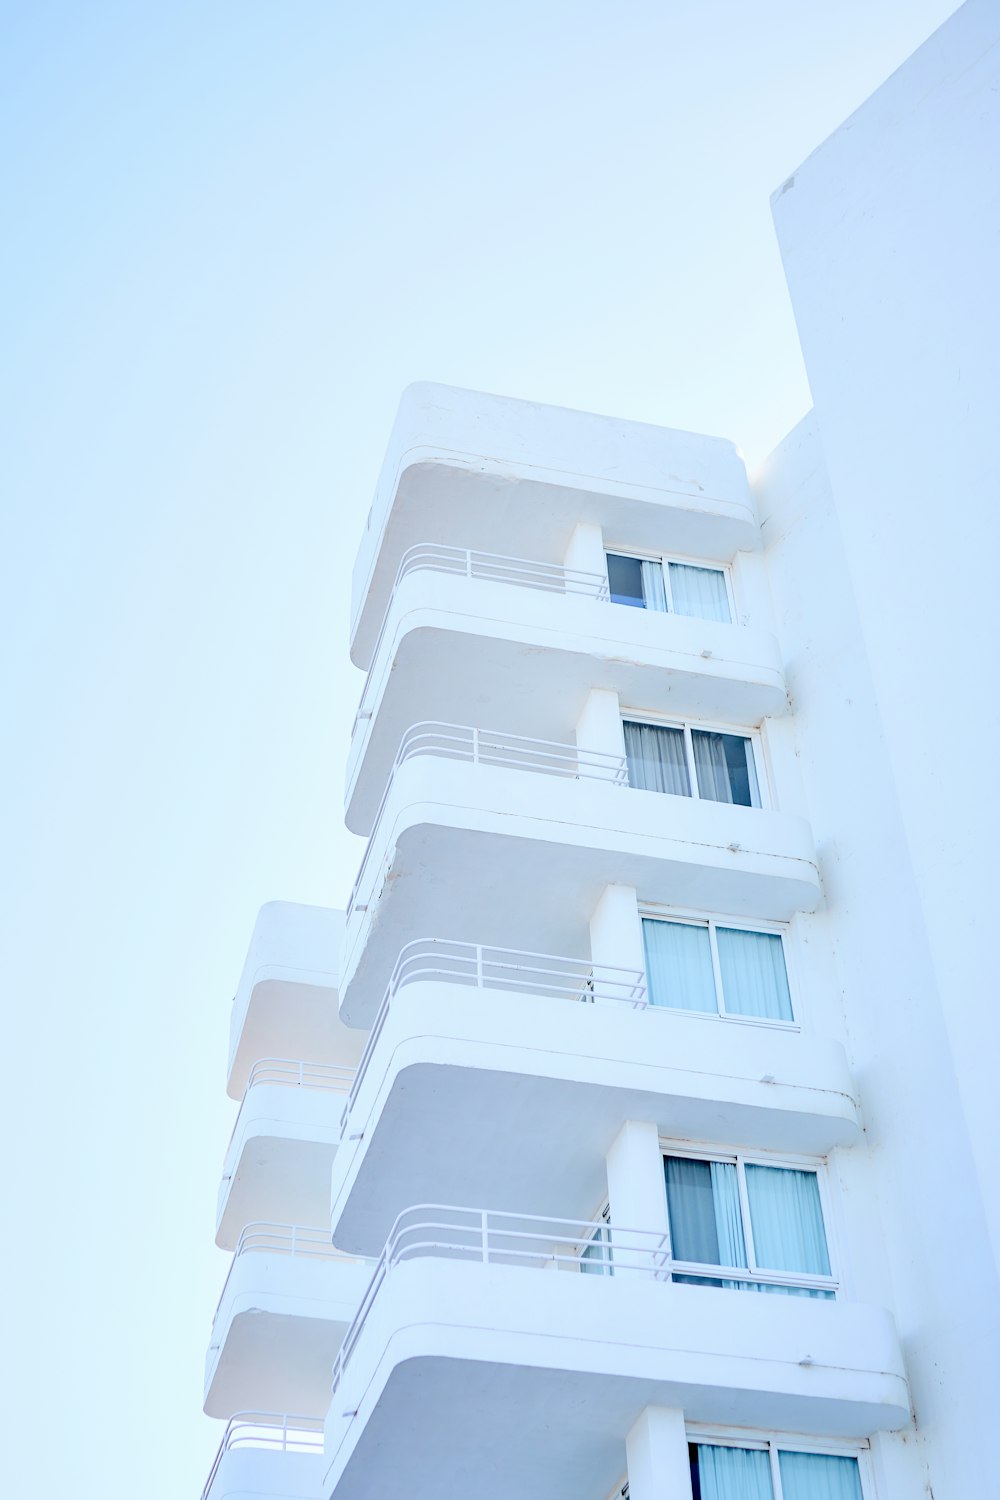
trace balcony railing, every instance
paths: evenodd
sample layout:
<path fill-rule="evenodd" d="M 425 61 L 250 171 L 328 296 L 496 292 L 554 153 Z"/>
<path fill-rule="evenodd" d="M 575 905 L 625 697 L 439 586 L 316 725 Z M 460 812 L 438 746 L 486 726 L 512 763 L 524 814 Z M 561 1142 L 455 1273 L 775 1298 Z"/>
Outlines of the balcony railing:
<path fill-rule="evenodd" d="M 348 1093 L 354 1078 L 355 1068 L 320 1064 L 301 1060 L 274 1058 L 268 1058 L 255 1061 L 248 1078 L 246 1088 L 248 1093 L 254 1085 L 283 1086 L 327 1092 Z"/>
<path fill-rule="evenodd" d="M 640 970 L 595 964 L 589 959 L 579 959 L 438 939 L 417 939 L 404 946 L 398 957 L 353 1080 L 340 1121 L 343 1134 L 396 993 L 406 985 L 425 980 L 486 989 L 548 995 L 584 1003 L 611 1001 L 624 1003 L 635 1009 L 647 1007 L 645 974 Z"/>
<path fill-rule="evenodd" d="M 835 1294 L 838 1285 L 833 1278 L 682 1261 L 672 1256 L 667 1235 L 657 1231 L 612 1227 L 604 1222 L 568 1220 L 442 1205 L 419 1205 L 403 1211 L 397 1218 L 354 1319 L 343 1340 L 334 1365 L 333 1387 L 336 1391 L 382 1284 L 394 1268 L 402 1262 L 426 1257 L 539 1270 L 554 1269 L 601 1276 L 642 1276 L 656 1282 L 695 1281 L 751 1291 Z"/>
<path fill-rule="evenodd" d="M 396 770 L 406 761 L 424 755 L 509 769 L 525 770 L 572 780 L 596 780 L 624 787 L 629 786 L 626 756 L 565 743 L 514 735 L 509 733 L 436 722 L 422 722 L 411 727 L 403 737 L 388 777 L 386 787 L 374 820 L 373 833 L 377 828 L 391 791 Z M 355 910 L 356 898 L 366 872 L 372 843 L 370 838 L 348 903 L 347 914 L 348 921 Z"/>
<path fill-rule="evenodd" d="M 235 1449 L 253 1448 L 274 1451 L 321 1455 L 323 1451 L 323 1422 L 322 1418 L 255 1412 L 242 1412 L 235 1415 L 228 1423 L 200 1499 L 207 1500 L 225 1453 Z"/>
<path fill-rule="evenodd" d="M 213 1331 L 237 1262 L 242 1255 L 250 1253 L 276 1254 L 312 1260 L 336 1261 L 355 1264 L 364 1263 L 362 1258 L 344 1253 L 332 1244 L 329 1228 L 317 1228 L 259 1221 L 248 1224 L 241 1233 L 213 1319 Z M 213 1342 L 209 1349 L 220 1347 Z"/>

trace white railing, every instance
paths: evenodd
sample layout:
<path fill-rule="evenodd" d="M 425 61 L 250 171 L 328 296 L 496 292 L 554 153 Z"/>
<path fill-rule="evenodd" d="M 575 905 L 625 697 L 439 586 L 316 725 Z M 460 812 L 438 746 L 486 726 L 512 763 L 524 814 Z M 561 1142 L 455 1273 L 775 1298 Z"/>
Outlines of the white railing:
<path fill-rule="evenodd" d="M 838 1283 L 832 1278 L 681 1261 L 672 1257 L 666 1232 L 624 1228 L 601 1221 L 580 1221 L 444 1205 L 419 1205 L 403 1211 L 397 1218 L 354 1319 L 342 1343 L 334 1365 L 332 1390 L 336 1391 L 381 1286 L 394 1267 L 405 1261 L 424 1257 L 533 1269 L 555 1269 L 599 1276 L 642 1276 L 657 1282 L 689 1281 L 741 1290 L 810 1290 L 835 1295 Z"/>
<path fill-rule="evenodd" d="M 356 1071 L 353 1067 L 320 1064 L 301 1060 L 277 1058 L 267 1058 L 255 1061 L 248 1078 L 246 1088 L 247 1093 L 254 1085 L 285 1086 L 327 1092 L 348 1093 Z"/>
<path fill-rule="evenodd" d="M 430 721 L 416 724 L 405 733 L 389 774 L 384 792 L 374 819 L 373 830 L 348 902 L 347 917 L 351 917 L 368 865 L 370 854 L 398 767 L 412 758 L 429 755 L 445 759 L 509 769 L 525 770 L 572 780 L 596 780 L 622 787 L 628 787 L 627 757 L 610 752 L 590 749 L 570 743 L 556 742 L 465 726 Z"/>
<path fill-rule="evenodd" d="M 606 602 L 611 599 L 606 573 L 568 568 L 560 564 L 554 564 L 433 543 L 419 543 L 409 548 L 402 555 L 371 656 L 371 664 L 352 731 L 353 736 L 364 710 L 372 671 L 378 658 L 387 627 L 393 597 L 403 578 L 411 573 L 424 570 L 507 584 L 564 595 L 573 594 Z"/>
<path fill-rule="evenodd" d="M 338 1250 L 332 1243 L 330 1229 L 257 1221 L 247 1225 L 241 1232 L 213 1318 L 213 1329 L 226 1295 L 230 1279 L 241 1256 L 250 1253 L 276 1254 L 297 1257 L 301 1259 L 363 1263 L 363 1259 Z"/>
<path fill-rule="evenodd" d="M 403 986 L 425 980 L 496 990 L 548 995 L 584 1003 L 611 1001 L 624 1003 L 633 1008 L 647 1008 L 647 995 L 644 971 L 592 963 L 591 959 L 578 959 L 440 939 L 416 939 L 403 946 L 395 965 L 352 1082 L 340 1121 L 343 1134 L 395 996 Z"/>
<path fill-rule="evenodd" d="M 253 1448 L 274 1451 L 321 1455 L 323 1451 L 323 1420 L 319 1418 L 258 1412 L 240 1412 L 229 1420 L 200 1499 L 207 1500 L 224 1455 L 234 1449 Z"/>

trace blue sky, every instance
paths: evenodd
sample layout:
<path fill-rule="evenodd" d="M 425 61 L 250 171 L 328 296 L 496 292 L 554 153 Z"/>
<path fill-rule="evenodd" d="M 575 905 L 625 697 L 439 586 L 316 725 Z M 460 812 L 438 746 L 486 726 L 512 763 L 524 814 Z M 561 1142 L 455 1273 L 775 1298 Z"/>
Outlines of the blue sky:
<path fill-rule="evenodd" d="M 227 1259 L 212 1246 L 215 1193 L 233 1108 L 223 1092 L 229 1002 L 258 906 L 273 898 L 343 905 L 361 846 L 341 829 L 340 797 L 348 736 L 361 681 L 345 652 L 350 567 L 400 390 L 413 379 L 432 379 L 732 437 L 758 462 L 810 404 L 769 214 L 768 195 L 955 7 L 951 0 L 640 0 L 618 8 L 585 0 L 505 0 L 504 5 L 371 3 L 27 4 L 0 3 L 3 236 L 3 640 L 7 1065 L 3 1091 L 8 1322 L 8 1492 L 89 1500 L 168 1500 L 200 1494 L 219 1429 L 199 1416 L 202 1358 Z"/>

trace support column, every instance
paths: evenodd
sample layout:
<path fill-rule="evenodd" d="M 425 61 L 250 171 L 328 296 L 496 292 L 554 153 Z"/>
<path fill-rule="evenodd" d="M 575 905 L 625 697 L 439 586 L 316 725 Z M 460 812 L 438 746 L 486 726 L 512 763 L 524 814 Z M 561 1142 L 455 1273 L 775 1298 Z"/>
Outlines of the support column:
<path fill-rule="evenodd" d="M 620 757 L 625 755 L 624 740 L 618 694 L 611 689 L 593 688 L 589 692 L 576 726 L 576 743 L 581 748 L 603 752 Z"/>
<path fill-rule="evenodd" d="M 692 1490 L 683 1412 L 679 1409 L 649 1406 L 644 1410 L 627 1435 L 626 1446 L 629 1492 L 629 1500 L 692 1500 Z"/>
<path fill-rule="evenodd" d="M 564 557 L 565 568 L 606 575 L 606 561 L 602 529 L 595 523 L 579 523 L 574 529 Z"/>
<path fill-rule="evenodd" d="M 650 1254 L 659 1247 L 665 1251 L 668 1232 L 667 1206 L 662 1157 L 656 1123 L 644 1121 L 625 1121 L 608 1153 L 606 1161 L 612 1241 L 616 1275 L 636 1274 L 649 1278 L 656 1268 Z M 628 1231 L 638 1231 L 633 1238 Z"/>
<path fill-rule="evenodd" d="M 638 911 L 637 893 L 634 887 L 623 885 L 611 885 L 606 887 L 590 919 L 590 948 L 596 986 L 599 990 L 602 979 L 609 983 L 608 993 L 624 1000 L 628 999 L 627 977 L 616 970 L 635 970 L 641 984 L 644 970 L 644 956 L 641 924 Z"/>

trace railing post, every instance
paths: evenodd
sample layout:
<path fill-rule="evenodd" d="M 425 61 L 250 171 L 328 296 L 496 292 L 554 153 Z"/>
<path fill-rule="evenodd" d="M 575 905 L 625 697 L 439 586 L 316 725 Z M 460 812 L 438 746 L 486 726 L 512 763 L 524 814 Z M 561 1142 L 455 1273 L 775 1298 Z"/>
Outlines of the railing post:
<path fill-rule="evenodd" d="M 488 1212 L 484 1209 L 481 1213 L 482 1258 L 484 1264 L 489 1264 L 488 1217 Z"/>
<path fill-rule="evenodd" d="M 477 727 L 472 728 L 472 755 L 473 763 L 479 764 L 479 731 Z"/>
<path fill-rule="evenodd" d="M 482 989 L 484 986 L 483 955 L 482 946 L 477 944 L 475 949 L 476 955 L 476 987 Z"/>
<path fill-rule="evenodd" d="M 466 557 L 466 577 L 473 578 L 472 550 L 467 550 L 465 555 Z"/>

